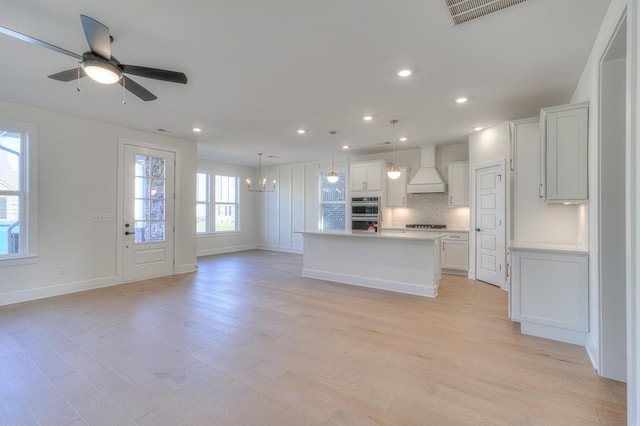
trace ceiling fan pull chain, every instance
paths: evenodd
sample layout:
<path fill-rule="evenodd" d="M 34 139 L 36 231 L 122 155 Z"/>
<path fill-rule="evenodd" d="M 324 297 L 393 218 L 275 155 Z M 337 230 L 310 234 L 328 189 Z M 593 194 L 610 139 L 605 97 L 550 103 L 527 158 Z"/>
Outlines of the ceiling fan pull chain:
<path fill-rule="evenodd" d="M 77 92 L 80 92 L 81 90 L 80 83 L 80 73 L 81 65 L 82 64 L 78 63 L 77 74 Z"/>
<path fill-rule="evenodd" d="M 126 92 L 125 87 L 126 83 L 126 79 L 123 78 L 122 81 L 122 106 L 125 107 L 126 105 Z"/>

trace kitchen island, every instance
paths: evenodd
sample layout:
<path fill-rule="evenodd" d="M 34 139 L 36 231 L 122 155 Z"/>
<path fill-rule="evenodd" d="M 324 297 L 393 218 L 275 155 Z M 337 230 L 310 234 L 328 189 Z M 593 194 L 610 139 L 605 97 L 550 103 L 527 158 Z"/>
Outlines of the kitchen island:
<path fill-rule="evenodd" d="M 306 277 L 429 297 L 436 297 L 441 276 L 440 257 L 441 238 L 447 233 L 434 232 L 430 233 L 420 232 L 411 232 L 321 231 L 313 231 L 298 231 L 303 234 L 304 242 L 303 267 L 302 276 Z"/>

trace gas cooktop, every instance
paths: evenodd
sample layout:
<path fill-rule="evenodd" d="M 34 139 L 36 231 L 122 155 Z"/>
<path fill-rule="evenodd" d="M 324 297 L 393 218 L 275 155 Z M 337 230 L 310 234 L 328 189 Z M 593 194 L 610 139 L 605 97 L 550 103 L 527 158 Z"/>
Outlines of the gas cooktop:
<path fill-rule="evenodd" d="M 404 226 L 407 228 L 422 229 L 446 229 L 446 225 L 436 224 L 408 224 Z"/>

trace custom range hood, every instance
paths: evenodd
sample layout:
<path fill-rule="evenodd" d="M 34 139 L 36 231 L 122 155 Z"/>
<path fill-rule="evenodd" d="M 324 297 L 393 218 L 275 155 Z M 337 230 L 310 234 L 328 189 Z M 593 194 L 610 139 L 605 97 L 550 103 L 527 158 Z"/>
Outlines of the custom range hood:
<path fill-rule="evenodd" d="M 414 177 L 407 186 L 407 193 L 447 193 L 447 185 L 436 168 L 436 160 L 435 145 L 426 145 L 421 147 L 421 167 Z"/>

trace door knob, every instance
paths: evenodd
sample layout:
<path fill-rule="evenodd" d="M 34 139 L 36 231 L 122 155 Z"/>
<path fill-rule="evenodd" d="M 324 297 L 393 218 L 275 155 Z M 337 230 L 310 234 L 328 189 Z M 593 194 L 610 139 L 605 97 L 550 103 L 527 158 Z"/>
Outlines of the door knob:
<path fill-rule="evenodd" d="M 475 232 L 479 232 L 482 230 L 479 228 L 474 229 L 477 231 Z"/>

